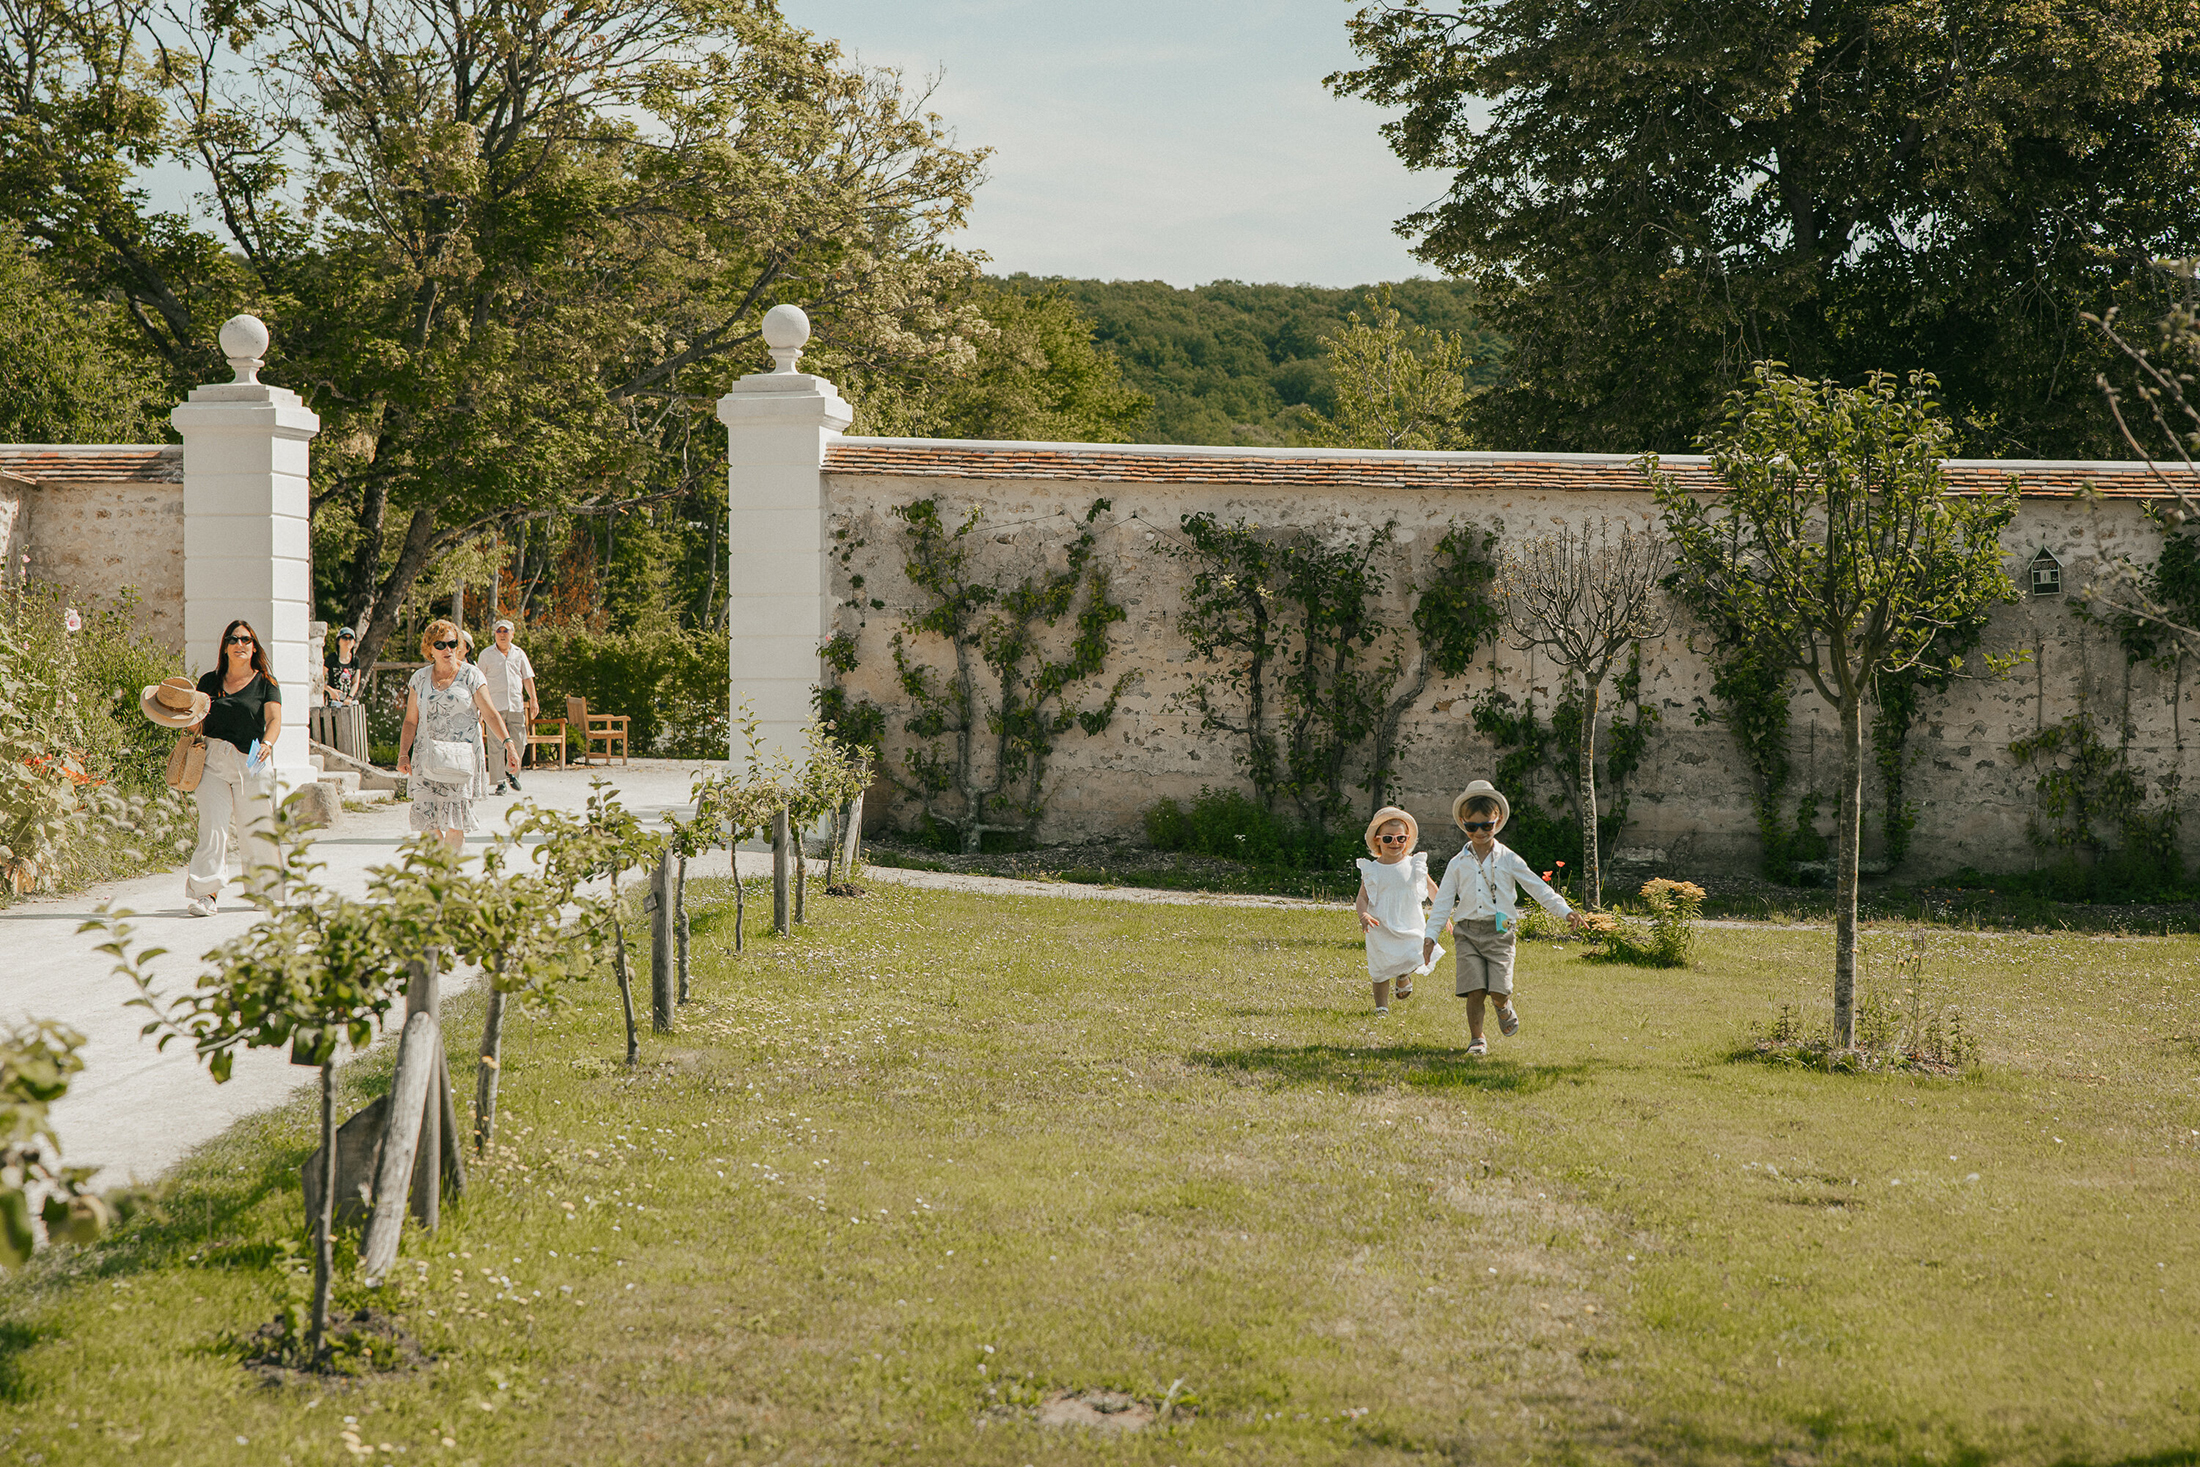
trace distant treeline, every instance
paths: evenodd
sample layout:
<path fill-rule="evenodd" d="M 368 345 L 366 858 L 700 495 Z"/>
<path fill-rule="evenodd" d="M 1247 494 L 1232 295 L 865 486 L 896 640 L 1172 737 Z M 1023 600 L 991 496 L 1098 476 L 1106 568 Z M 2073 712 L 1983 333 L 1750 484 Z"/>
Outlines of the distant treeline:
<path fill-rule="evenodd" d="M 1236 445 L 1288 444 L 1301 441 L 1293 409 L 1302 403 L 1326 415 L 1335 409 L 1323 337 L 1342 329 L 1352 310 L 1366 316 L 1369 287 L 1327 288 L 1220 281 L 1186 290 L 1157 281 L 1103 281 L 1036 277 L 1018 273 L 991 282 L 1003 290 L 1033 293 L 1050 291 L 1070 301 L 1094 323 L 1094 340 L 1121 364 L 1124 381 L 1155 400 L 1143 424 L 1129 435 L 1136 441 Z M 1474 383 L 1495 382 L 1504 339 L 1481 327 L 1469 287 L 1457 282 L 1415 279 L 1392 284 L 1392 303 L 1407 324 L 1463 335 L 1475 347 Z"/>

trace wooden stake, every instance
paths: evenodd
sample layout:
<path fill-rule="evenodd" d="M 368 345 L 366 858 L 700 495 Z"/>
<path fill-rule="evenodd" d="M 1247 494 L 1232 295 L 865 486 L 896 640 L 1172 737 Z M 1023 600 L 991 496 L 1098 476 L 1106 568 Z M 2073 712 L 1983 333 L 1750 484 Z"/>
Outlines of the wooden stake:
<path fill-rule="evenodd" d="M 786 936 L 789 932 L 789 855 L 790 835 L 787 811 L 783 807 L 774 814 L 772 841 L 773 867 L 774 930 L 779 936 Z"/>
<path fill-rule="evenodd" d="M 401 1038 L 389 1096 L 381 1164 L 376 1180 L 374 1206 L 361 1247 L 361 1271 L 370 1283 L 380 1280 L 394 1264 L 434 1080 L 439 1037 L 438 1023 L 432 1013 L 418 1012 L 407 1019 Z"/>
<path fill-rule="evenodd" d="M 675 909 L 675 928 L 677 952 L 678 1002 L 684 1004 L 690 1000 L 690 925 L 684 898 L 686 855 L 678 856 L 676 875 L 673 885 Z"/>
<path fill-rule="evenodd" d="M 667 1034 L 673 1030 L 674 981 L 671 933 L 672 906 L 669 889 L 671 878 L 671 854 L 667 851 L 661 854 L 649 872 L 649 889 L 645 901 L 651 940 L 652 1027 L 654 1033 Z"/>

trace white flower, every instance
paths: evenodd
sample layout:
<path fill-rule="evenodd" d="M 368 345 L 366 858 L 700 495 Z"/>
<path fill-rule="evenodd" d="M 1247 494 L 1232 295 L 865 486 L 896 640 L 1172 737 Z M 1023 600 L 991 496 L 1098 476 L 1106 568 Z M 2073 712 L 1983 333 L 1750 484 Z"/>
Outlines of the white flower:
<path fill-rule="evenodd" d="M 74 633 L 82 630 L 82 619 L 80 613 L 74 608 L 66 608 L 65 613 L 65 623 L 67 631 Z"/>

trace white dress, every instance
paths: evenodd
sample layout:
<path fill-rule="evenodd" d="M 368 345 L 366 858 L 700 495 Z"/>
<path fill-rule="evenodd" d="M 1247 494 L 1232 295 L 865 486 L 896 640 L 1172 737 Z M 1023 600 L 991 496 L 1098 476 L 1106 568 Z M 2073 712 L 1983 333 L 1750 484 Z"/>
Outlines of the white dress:
<path fill-rule="evenodd" d="M 448 688 L 435 688 L 433 663 L 414 672 L 410 689 L 418 700 L 421 716 L 415 737 L 473 744 L 473 771 L 465 783 L 448 785 L 414 777 L 410 780 L 411 806 L 408 826 L 415 831 L 455 829 L 468 832 L 477 828 L 471 802 L 488 793 L 481 747 L 481 721 L 472 694 L 486 682 L 478 668 L 462 662 Z"/>
<path fill-rule="evenodd" d="M 1365 934 L 1369 976 L 1376 981 L 1429 972 L 1433 962 L 1423 963 L 1424 907 L 1428 885 L 1426 852 L 1414 852 L 1404 861 L 1388 864 L 1367 858 L 1356 861 L 1368 899 L 1368 907 L 1377 924 Z"/>

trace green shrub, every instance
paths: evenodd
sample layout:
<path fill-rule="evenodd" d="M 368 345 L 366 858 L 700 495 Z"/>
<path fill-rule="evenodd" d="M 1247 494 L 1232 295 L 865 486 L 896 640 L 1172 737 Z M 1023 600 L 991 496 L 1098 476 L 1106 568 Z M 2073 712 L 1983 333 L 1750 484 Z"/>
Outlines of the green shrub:
<path fill-rule="evenodd" d="M 1695 924 L 1707 893 L 1694 883 L 1655 878 L 1643 884 L 1640 894 L 1650 913 L 1648 926 L 1605 913 L 1586 914 L 1593 950 L 1585 955 L 1592 960 L 1660 969 L 1687 967 L 1692 960 L 1695 943 Z"/>
<path fill-rule="evenodd" d="M 566 696 L 585 697 L 592 713 L 627 715 L 632 754 L 664 757 L 725 759 L 729 745 L 730 674 L 727 641 L 722 634 L 668 630 L 611 634 L 569 629 L 530 629 L 517 639 L 534 664 L 542 714 L 550 719 L 564 716 Z"/>
<path fill-rule="evenodd" d="M 168 863 L 172 843 L 193 823 L 189 802 L 165 788 L 165 763 L 178 735 L 145 720 L 136 706 L 142 687 L 181 672 L 180 658 L 136 630 L 136 595 L 128 590 L 109 608 L 75 608 L 79 630 L 67 629 L 71 609 L 59 588 L 30 583 L 0 595 L 0 870 L 15 891 L 72 887 Z"/>
<path fill-rule="evenodd" d="M 1144 822 L 1149 841 L 1156 850 L 1185 852 L 1270 867 L 1307 871 L 1346 869 L 1365 849 L 1357 833 L 1335 833 L 1278 818 L 1241 791 L 1218 791 L 1205 787 L 1187 811 L 1172 799 L 1163 799 L 1145 813 Z"/>

